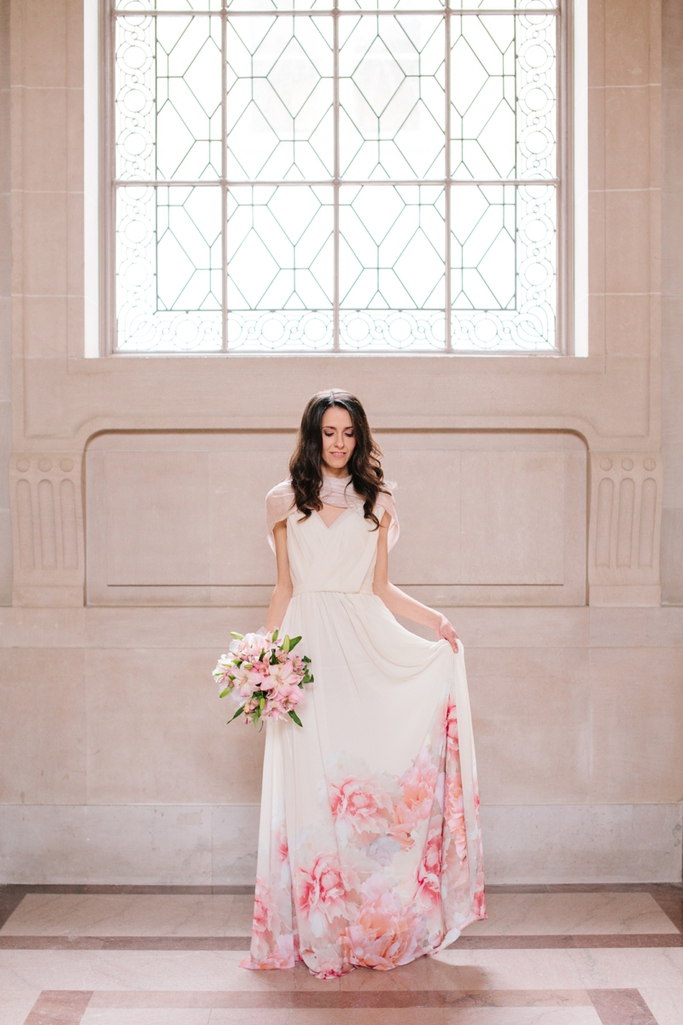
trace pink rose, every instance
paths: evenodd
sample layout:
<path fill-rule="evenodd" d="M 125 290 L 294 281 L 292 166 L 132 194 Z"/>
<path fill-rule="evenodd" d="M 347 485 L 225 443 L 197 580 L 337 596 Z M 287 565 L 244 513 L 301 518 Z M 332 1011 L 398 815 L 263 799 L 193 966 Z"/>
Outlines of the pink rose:
<path fill-rule="evenodd" d="M 422 860 L 417 871 L 418 893 L 425 902 L 432 907 L 436 907 L 440 901 L 441 864 L 442 860 L 442 835 L 440 827 L 430 830 L 424 850 Z"/>
<path fill-rule="evenodd" d="M 315 859 L 311 867 L 299 866 L 296 897 L 298 911 L 307 920 L 313 934 L 318 937 L 323 936 L 333 921 L 346 916 L 346 903 L 344 882 L 341 867 L 336 854 L 320 854 Z"/>
<path fill-rule="evenodd" d="M 448 758 L 453 758 L 459 756 L 459 743 L 458 728 L 457 709 L 455 703 L 449 703 L 446 713 L 446 720 L 445 725 L 447 741 L 447 752 Z"/>
<path fill-rule="evenodd" d="M 253 920 L 253 932 L 261 938 L 273 933 L 276 929 L 279 917 L 272 901 L 269 888 L 262 878 L 256 880 Z"/>
<path fill-rule="evenodd" d="M 390 795 L 378 784 L 371 779 L 359 779 L 355 777 L 349 777 L 338 783 L 332 783 L 329 787 L 330 806 L 335 823 L 346 840 L 367 843 L 377 836 L 385 833 L 392 816 L 392 803 Z"/>
<path fill-rule="evenodd" d="M 409 962 L 427 949 L 425 917 L 413 904 L 404 905 L 398 894 L 389 890 L 384 877 L 376 875 L 370 877 L 363 888 L 364 901 L 359 909 L 354 923 L 346 929 L 342 937 L 342 943 L 347 951 L 350 963 L 379 970 L 387 970 Z"/>
<path fill-rule="evenodd" d="M 240 967 L 252 970 L 275 969 L 283 969 L 294 968 L 296 957 L 293 934 L 279 936 L 272 949 L 262 958 L 252 956 L 240 962 Z"/>
<path fill-rule="evenodd" d="M 281 863 L 287 862 L 289 856 L 288 840 L 284 829 L 281 829 L 278 834 L 277 846 L 278 856 Z"/>
<path fill-rule="evenodd" d="M 432 763 L 428 749 L 423 749 L 417 759 L 398 781 L 402 792 L 402 799 L 394 806 L 394 819 L 389 834 L 399 841 L 404 850 L 412 847 L 414 829 L 419 823 L 430 817 L 435 796 L 438 777 L 438 770 Z"/>

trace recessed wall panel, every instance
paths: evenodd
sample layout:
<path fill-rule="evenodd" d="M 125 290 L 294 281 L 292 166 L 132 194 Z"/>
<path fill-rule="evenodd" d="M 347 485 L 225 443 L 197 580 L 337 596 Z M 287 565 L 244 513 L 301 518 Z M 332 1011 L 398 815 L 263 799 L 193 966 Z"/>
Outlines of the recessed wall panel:
<path fill-rule="evenodd" d="M 402 534 L 390 558 L 391 579 L 428 604 L 583 604 L 585 600 L 586 496 L 586 455 L 583 443 L 574 435 L 558 433 L 413 431 L 378 433 L 387 477 L 398 484 L 395 496 Z M 265 539 L 265 492 L 286 476 L 294 432 L 162 432 L 101 434 L 89 446 L 86 463 L 87 485 L 88 601 L 93 604 L 267 606 L 275 577 L 275 561 Z"/>

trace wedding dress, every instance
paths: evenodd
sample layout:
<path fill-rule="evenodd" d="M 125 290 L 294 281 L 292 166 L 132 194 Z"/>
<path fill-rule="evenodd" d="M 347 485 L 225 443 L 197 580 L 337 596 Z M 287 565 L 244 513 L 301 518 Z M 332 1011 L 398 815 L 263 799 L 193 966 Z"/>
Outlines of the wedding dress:
<path fill-rule="evenodd" d="M 296 653 L 309 655 L 314 678 L 297 708 L 304 728 L 289 721 L 268 721 L 264 764 L 255 905 L 250 956 L 242 966 L 255 969 L 288 968 L 301 958 L 318 978 L 337 977 L 360 965 L 386 971 L 451 944 L 467 925 L 486 916 L 474 747 L 462 644 L 456 655 L 446 640 L 428 641 L 401 627 L 372 589 L 378 534 L 348 479 L 324 478 L 322 500 L 346 508 L 329 527 L 316 511 L 306 520 L 293 505 L 290 484 L 280 484 L 267 495 L 269 530 L 285 518 L 293 595 L 279 632 L 302 637 Z M 380 495 L 374 513 L 391 512 L 390 546 L 399 534 L 392 496 Z"/>

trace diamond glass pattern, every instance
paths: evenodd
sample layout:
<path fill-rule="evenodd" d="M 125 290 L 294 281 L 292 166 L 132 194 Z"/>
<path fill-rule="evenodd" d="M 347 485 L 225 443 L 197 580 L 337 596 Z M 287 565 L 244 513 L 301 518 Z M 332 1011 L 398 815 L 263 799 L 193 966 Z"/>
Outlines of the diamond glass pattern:
<path fill-rule="evenodd" d="M 117 19 L 116 62 L 116 105 L 117 175 L 119 179 L 163 179 L 202 180 L 219 178 L 221 171 L 221 18 L 207 17 L 158 17 L 138 16 Z"/>
<path fill-rule="evenodd" d="M 502 351 L 518 348 L 541 351 L 553 349 L 555 344 L 556 232 L 556 191 L 552 186 L 541 184 L 526 186 L 494 185 L 462 186 L 453 190 L 451 225 L 452 344 L 454 349 L 483 349 L 489 351 Z"/>
<path fill-rule="evenodd" d="M 366 15 L 342 19 L 340 28 L 339 74 L 341 175 L 349 180 L 444 178 L 444 18 L 427 15 L 370 17 Z"/>
<path fill-rule="evenodd" d="M 329 19 L 301 17 L 268 16 L 230 18 L 227 27 L 226 50 L 228 80 L 226 101 L 227 123 L 227 178 L 247 180 L 329 179 L 333 172 L 333 62 L 332 29 Z"/>
<path fill-rule="evenodd" d="M 220 193 L 216 188 L 198 186 L 149 187 L 134 185 L 117 189 L 117 319 L 120 351 L 219 351 L 222 344 L 221 292 L 222 286 L 220 212 Z"/>
<path fill-rule="evenodd" d="M 141 10 L 148 11 L 152 10 L 175 11 L 220 11 L 222 7 L 222 0 L 117 0 L 115 7 L 120 11 L 128 12 Z"/>
<path fill-rule="evenodd" d="M 557 8 L 552 0 L 430 0 L 340 0 L 335 10 L 328 0 L 114 0 L 117 350 L 132 351 L 551 351 L 556 348 L 557 226 Z"/>
<path fill-rule="evenodd" d="M 441 186 L 407 185 L 367 185 L 363 186 L 343 186 L 340 193 L 340 247 L 339 273 L 342 320 L 340 343 L 342 348 L 390 347 L 414 347 L 419 338 L 420 347 L 444 347 L 444 190 Z"/>
<path fill-rule="evenodd" d="M 244 350 L 304 348 L 309 349 L 329 348 L 332 340 L 333 316 L 333 189 L 329 186 L 303 187 L 281 186 L 236 186 L 229 189 L 227 230 L 228 252 L 228 327 L 230 348 Z"/>
<path fill-rule="evenodd" d="M 451 159 L 454 179 L 492 179 L 553 178 L 555 171 L 555 118 L 556 110 L 555 17 L 546 15 L 521 15 L 516 17 L 452 16 L 451 23 Z"/>

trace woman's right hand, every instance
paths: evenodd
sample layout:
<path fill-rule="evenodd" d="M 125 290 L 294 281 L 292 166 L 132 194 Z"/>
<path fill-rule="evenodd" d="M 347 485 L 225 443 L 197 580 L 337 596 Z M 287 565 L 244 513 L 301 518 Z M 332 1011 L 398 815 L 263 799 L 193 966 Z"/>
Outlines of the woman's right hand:
<path fill-rule="evenodd" d="M 454 628 L 448 619 L 442 615 L 439 622 L 434 628 L 438 638 L 447 640 L 454 652 L 458 654 L 458 636 Z"/>

